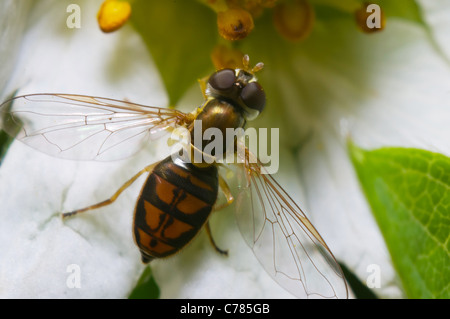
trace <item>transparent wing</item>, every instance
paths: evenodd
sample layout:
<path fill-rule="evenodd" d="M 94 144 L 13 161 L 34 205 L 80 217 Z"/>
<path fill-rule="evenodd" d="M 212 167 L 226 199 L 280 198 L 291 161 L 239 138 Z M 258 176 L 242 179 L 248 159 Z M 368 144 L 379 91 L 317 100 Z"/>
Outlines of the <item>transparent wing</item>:
<path fill-rule="evenodd" d="M 145 142 L 159 138 L 165 133 L 176 127 L 188 123 L 189 119 L 188 115 L 176 110 L 147 106 L 111 99 L 81 95 L 59 94 L 32 94 L 12 98 L 0 106 L 2 127 L 8 134 L 38 150 L 56 157 L 80 160 L 115 160 L 125 158 L 139 151 Z"/>
<path fill-rule="evenodd" d="M 270 174 L 263 174 L 264 168 L 256 157 L 246 149 L 246 154 L 245 164 L 239 165 L 238 176 L 240 189 L 236 199 L 236 217 L 241 232 L 247 243 L 266 270 L 279 284 L 294 295 L 300 298 L 348 298 L 348 288 L 342 270 L 325 242 L 300 208 Z"/>

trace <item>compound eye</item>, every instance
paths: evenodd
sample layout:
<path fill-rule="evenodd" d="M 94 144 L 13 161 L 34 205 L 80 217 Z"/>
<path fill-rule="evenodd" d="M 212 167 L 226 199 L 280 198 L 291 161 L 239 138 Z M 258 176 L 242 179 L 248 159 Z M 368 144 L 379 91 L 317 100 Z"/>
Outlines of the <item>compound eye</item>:
<path fill-rule="evenodd" d="M 265 93 L 262 87 L 259 83 L 255 82 L 251 82 L 246 85 L 242 90 L 240 96 L 245 105 L 250 108 L 256 110 L 260 112 L 262 111 L 265 105 L 266 99 Z"/>
<path fill-rule="evenodd" d="M 235 71 L 231 69 L 224 69 L 216 72 L 210 77 L 208 82 L 211 86 L 213 88 L 217 90 L 227 90 L 231 88 L 235 82 L 236 78 L 235 73 Z"/>

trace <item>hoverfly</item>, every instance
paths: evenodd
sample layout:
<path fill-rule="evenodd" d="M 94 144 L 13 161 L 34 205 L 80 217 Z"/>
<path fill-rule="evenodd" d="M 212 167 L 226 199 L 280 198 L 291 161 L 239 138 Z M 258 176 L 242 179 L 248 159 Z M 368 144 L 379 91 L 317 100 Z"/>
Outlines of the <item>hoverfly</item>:
<path fill-rule="evenodd" d="M 140 170 L 108 199 L 89 207 L 62 214 L 67 217 L 108 205 L 114 202 L 120 194 L 143 174 L 148 174 L 137 201 L 134 214 L 133 230 L 135 242 L 140 251 L 142 262 L 147 263 L 154 259 L 171 256 L 183 248 L 204 226 L 212 244 L 219 253 L 227 253 L 216 246 L 210 231 L 208 219 L 212 211 L 220 208 L 217 201 L 219 190 L 223 192 L 227 201 L 226 205 L 236 202 L 236 218 L 242 235 L 262 265 L 275 281 L 294 295 L 301 298 L 348 298 L 348 289 L 342 270 L 325 242 L 300 208 L 270 174 L 264 174 L 264 166 L 244 144 L 244 158 L 241 163 L 235 164 L 241 177 L 238 194 L 235 199 L 226 181 L 219 173 L 218 167 L 224 164 L 216 162 L 192 163 L 175 154 Z M 184 113 L 178 110 L 148 106 L 100 97 L 66 94 L 33 94 L 14 97 L 1 105 L 4 130 L 15 138 L 45 153 L 61 158 L 99 160 L 125 158 L 150 140 L 154 140 L 181 127 L 186 128 L 190 134 L 194 134 L 194 121 L 201 120 L 203 130 L 213 127 L 223 131 L 228 128 L 242 128 L 249 121 L 257 117 L 264 108 L 266 100 L 264 89 L 257 81 L 255 73 L 263 67 L 261 62 L 249 68 L 249 58 L 245 55 L 242 69 L 220 69 L 203 82 L 202 89 L 206 101 L 191 113 Z M 198 150 L 191 144 L 183 147 L 192 153 Z"/>

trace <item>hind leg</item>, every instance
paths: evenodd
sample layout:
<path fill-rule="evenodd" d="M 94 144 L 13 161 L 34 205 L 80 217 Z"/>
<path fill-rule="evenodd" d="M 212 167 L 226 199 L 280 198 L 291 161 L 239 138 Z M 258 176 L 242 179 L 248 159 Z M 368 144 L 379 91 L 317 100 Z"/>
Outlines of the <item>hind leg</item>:
<path fill-rule="evenodd" d="M 62 214 L 62 217 L 65 218 L 84 212 L 91 210 L 97 209 L 111 204 L 118 198 L 120 194 L 134 182 L 143 174 L 152 171 L 157 162 L 146 167 L 140 171 L 130 179 L 126 182 L 109 198 L 99 203 L 80 209 Z"/>
<path fill-rule="evenodd" d="M 224 179 L 219 175 L 219 185 L 226 198 L 226 202 L 220 205 L 214 206 L 214 210 L 220 210 L 231 205 L 234 200 L 234 197 L 233 197 L 228 185 Z M 213 238 L 211 231 L 210 225 L 208 220 L 205 226 L 206 231 L 210 242 L 214 248 L 219 254 L 227 256 L 228 254 L 228 250 L 224 250 L 218 247 Z"/>

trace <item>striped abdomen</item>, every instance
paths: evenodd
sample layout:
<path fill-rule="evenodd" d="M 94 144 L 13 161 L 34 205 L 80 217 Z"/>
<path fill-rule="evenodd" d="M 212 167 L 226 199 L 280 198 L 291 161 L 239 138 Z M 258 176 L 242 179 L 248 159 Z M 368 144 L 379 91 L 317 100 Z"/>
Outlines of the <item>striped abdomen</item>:
<path fill-rule="evenodd" d="M 218 190 L 218 171 L 214 165 L 204 168 L 199 168 L 189 163 L 185 163 L 180 160 L 173 161 L 170 155 L 155 167 L 148 177 L 142 190 L 135 209 L 134 224 L 134 234 L 135 240 L 141 252 L 143 262 L 148 262 L 155 258 L 170 256 L 178 251 L 188 243 L 198 232 L 205 223 L 217 198 Z"/>

